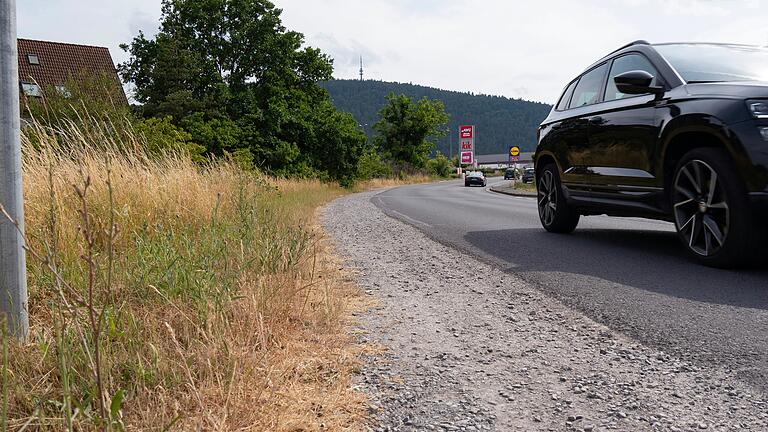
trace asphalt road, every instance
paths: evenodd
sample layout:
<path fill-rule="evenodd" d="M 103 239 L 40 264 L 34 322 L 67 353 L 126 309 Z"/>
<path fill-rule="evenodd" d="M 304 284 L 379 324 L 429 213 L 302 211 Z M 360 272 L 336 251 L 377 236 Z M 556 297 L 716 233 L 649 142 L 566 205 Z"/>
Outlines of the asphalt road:
<path fill-rule="evenodd" d="M 373 202 L 387 214 L 415 226 L 432 238 L 491 263 L 526 280 L 569 306 L 581 311 L 591 318 L 646 344 L 706 367 L 713 365 L 733 372 L 736 377 L 768 394 L 768 266 L 750 270 L 729 271 L 707 268 L 690 261 L 679 244 L 670 223 L 633 218 L 585 217 L 573 235 L 548 234 L 542 229 L 538 219 L 535 199 L 497 194 L 480 187 L 466 188 L 458 180 L 425 185 L 408 186 L 386 191 L 374 197 Z M 489 179 L 489 186 L 502 180 Z"/>

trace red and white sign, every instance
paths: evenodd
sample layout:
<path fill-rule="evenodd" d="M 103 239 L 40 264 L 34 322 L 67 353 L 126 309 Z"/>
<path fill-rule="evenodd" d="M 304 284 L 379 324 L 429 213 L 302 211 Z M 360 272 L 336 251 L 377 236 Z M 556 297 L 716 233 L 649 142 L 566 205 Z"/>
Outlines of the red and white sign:
<path fill-rule="evenodd" d="M 460 127 L 460 138 L 463 139 L 474 139 L 474 126 L 468 125 L 463 125 L 461 126 Z"/>
<path fill-rule="evenodd" d="M 461 164 L 468 165 L 474 164 L 475 127 L 471 125 L 462 125 L 459 129 L 459 139 L 461 160 Z"/>

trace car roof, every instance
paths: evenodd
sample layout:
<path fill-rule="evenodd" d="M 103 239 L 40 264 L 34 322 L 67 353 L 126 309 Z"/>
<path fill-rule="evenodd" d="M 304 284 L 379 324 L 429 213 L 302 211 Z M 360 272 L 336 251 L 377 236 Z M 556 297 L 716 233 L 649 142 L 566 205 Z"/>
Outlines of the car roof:
<path fill-rule="evenodd" d="M 610 59 L 626 52 L 636 51 L 645 52 L 657 46 L 678 45 L 700 45 L 723 46 L 762 49 L 766 48 L 754 45 L 727 43 L 703 42 L 674 42 L 652 43 L 645 40 L 636 40 L 620 47 L 599 59 L 581 72 L 578 76 L 582 75 L 586 72 L 605 62 Z"/>
<path fill-rule="evenodd" d="M 636 40 L 625 45 L 607 54 L 598 60 L 593 63 L 588 67 L 581 72 L 578 76 L 582 75 L 586 72 L 590 70 L 611 58 L 625 51 L 629 51 L 638 50 L 638 48 L 642 49 L 642 47 L 648 47 L 652 46 L 648 41 L 644 40 Z"/>
<path fill-rule="evenodd" d="M 566 86 L 570 85 L 574 80 L 578 79 L 586 73 L 602 64 L 607 62 L 616 57 L 633 52 L 638 52 L 649 58 L 659 70 L 663 79 L 673 88 L 686 82 L 679 75 L 653 47 L 660 44 L 652 44 L 645 40 L 638 40 L 620 47 L 604 56 L 590 65 L 572 79 Z"/>
<path fill-rule="evenodd" d="M 649 44 L 652 46 L 678 45 L 706 45 L 719 46 L 736 47 L 749 48 L 764 49 L 766 48 L 756 45 L 743 44 L 729 43 L 705 42 L 665 42 L 663 43 L 659 43 Z"/>

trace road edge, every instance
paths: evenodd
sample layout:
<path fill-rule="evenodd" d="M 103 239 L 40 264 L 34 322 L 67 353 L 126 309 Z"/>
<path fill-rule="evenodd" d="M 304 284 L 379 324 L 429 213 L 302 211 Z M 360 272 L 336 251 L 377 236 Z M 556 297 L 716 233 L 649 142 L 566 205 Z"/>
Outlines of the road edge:
<path fill-rule="evenodd" d="M 514 196 L 532 198 L 536 197 L 538 195 L 534 192 L 531 192 L 516 190 L 509 188 L 503 188 L 493 185 L 486 188 L 491 192 L 507 195 Z"/>

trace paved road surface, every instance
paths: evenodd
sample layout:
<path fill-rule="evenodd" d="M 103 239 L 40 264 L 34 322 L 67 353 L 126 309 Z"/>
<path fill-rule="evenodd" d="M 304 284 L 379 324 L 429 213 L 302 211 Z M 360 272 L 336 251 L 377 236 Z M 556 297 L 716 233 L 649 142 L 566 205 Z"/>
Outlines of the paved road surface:
<path fill-rule="evenodd" d="M 768 393 L 768 267 L 746 271 L 726 271 L 702 267 L 690 261 L 678 244 L 672 224 L 641 219 L 598 216 L 583 218 L 574 235 L 557 235 L 544 232 L 538 221 L 535 199 L 495 194 L 483 188 L 465 188 L 458 180 L 426 185 L 409 186 L 386 191 L 374 197 L 373 202 L 388 214 L 418 228 L 430 237 L 487 261 L 521 277 L 570 306 L 580 310 L 592 318 L 647 344 L 705 366 L 713 364 L 735 372 L 738 377 Z M 498 183 L 501 179 L 489 179 L 489 184 Z"/>

